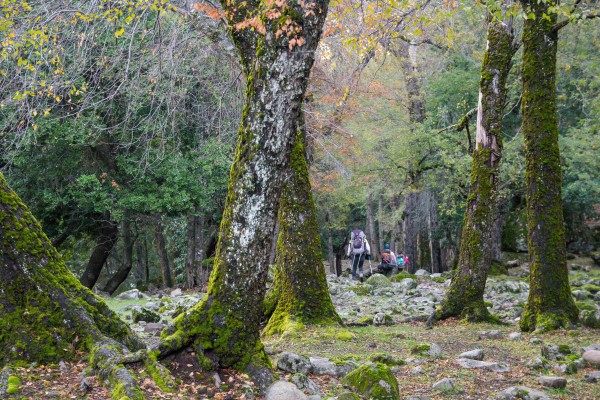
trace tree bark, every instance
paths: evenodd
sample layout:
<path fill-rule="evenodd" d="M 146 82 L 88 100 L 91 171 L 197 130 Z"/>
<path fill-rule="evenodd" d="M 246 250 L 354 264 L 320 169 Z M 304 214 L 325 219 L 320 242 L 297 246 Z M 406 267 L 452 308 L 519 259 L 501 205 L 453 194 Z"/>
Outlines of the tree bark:
<path fill-rule="evenodd" d="M 133 252 L 134 240 L 130 226 L 130 222 L 127 218 L 122 222 L 123 242 L 123 259 L 120 266 L 113 276 L 108 280 L 106 284 L 101 290 L 112 295 L 127 278 L 133 266 Z"/>
<path fill-rule="evenodd" d="M 426 116 L 425 111 L 425 102 L 421 92 L 418 69 L 416 62 L 416 52 L 418 47 L 410 44 L 403 40 L 397 40 L 390 48 L 392 53 L 401 63 L 401 67 L 404 75 L 408 100 L 408 107 L 410 120 L 411 124 L 420 123 L 424 122 Z"/>
<path fill-rule="evenodd" d="M 201 244 L 197 242 L 197 216 L 189 216 L 187 219 L 187 250 L 185 266 L 186 288 L 190 289 L 196 286 L 197 283 L 196 278 L 196 269 L 197 265 L 196 260 L 196 253 L 197 255 L 196 247 Z"/>
<path fill-rule="evenodd" d="M 428 221 L 429 243 L 429 247 L 431 262 L 431 273 L 438 273 L 442 272 L 441 261 L 441 252 L 439 240 L 437 236 L 438 232 L 438 216 L 437 207 L 438 205 L 436 196 L 432 192 L 430 199 L 429 206 Z"/>
<path fill-rule="evenodd" d="M 487 47 L 482 65 L 477 120 L 476 147 L 473 153 L 470 193 L 467 199 L 467 206 L 461 236 L 458 265 L 445 298 L 432 317 L 436 319 L 443 319 L 453 316 L 460 316 L 472 321 L 497 321 L 496 317 L 492 316 L 484 303 L 483 296 L 489 269 L 491 264 L 492 250 L 491 241 L 494 222 L 497 217 L 497 178 L 502 146 L 502 122 L 507 91 L 506 82 L 516 47 L 511 23 L 498 20 L 490 14 L 488 18 Z"/>
<path fill-rule="evenodd" d="M 373 197 L 370 193 L 367 198 L 367 225 L 368 235 L 367 240 L 369 241 L 371 253 L 371 257 L 375 260 L 379 260 L 378 241 L 375 226 L 375 221 L 374 206 Z"/>
<path fill-rule="evenodd" d="M 404 200 L 403 225 L 402 233 L 403 237 L 403 249 L 404 255 L 408 257 L 409 262 L 407 272 L 412 273 L 416 272 L 417 260 L 417 244 L 420 225 L 418 216 L 419 202 L 419 192 L 411 191 L 405 195 Z"/>
<path fill-rule="evenodd" d="M 308 173 L 305 150 L 305 136 L 301 125 L 292 151 L 278 215 L 280 231 L 277 243 L 277 271 L 275 283 L 278 298 L 277 305 L 263 332 L 268 335 L 296 330 L 301 325 L 336 325 L 342 322 L 335 310 L 328 290 L 321 248 L 321 241 Z"/>
<path fill-rule="evenodd" d="M 287 34 L 279 35 L 279 19 L 265 19 L 264 34 L 259 33 L 261 29 L 235 28 L 238 24 L 267 11 L 260 7 L 270 7 L 263 4 L 222 0 L 222 6 L 227 12 L 231 35 L 237 46 L 247 80 L 246 98 L 239 134 L 236 157 L 232 167 L 215 260 L 207 295 L 200 303 L 176 319 L 157 346 L 158 352 L 163 355 L 176 351 L 192 343 L 203 366 L 224 367 L 246 371 L 260 388 L 266 388 L 274 379 L 269 359 L 260 340 L 260 329 L 268 268 L 268 261 L 283 182 L 282 174 L 288 167 L 292 145 L 298 133 L 298 124 L 309 75 L 327 11 L 328 0 L 318 0 L 303 6 L 294 1 L 281 7 L 301 8 L 300 12 L 294 11 L 294 22 L 302 29 L 295 41 L 302 39 L 302 46 L 294 46 Z"/>
<path fill-rule="evenodd" d="M 169 288 L 173 287 L 173 282 L 171 270 L 169 262 L 168 254 L 166 246 L 166 241 L 164 237 L 162 221 L 159 220 L 155 228 L 155 235 L 156 245 L 160 261 L 161 267 L 161 274 L 163 286 Z"/>
<path fill-rule="evenodd" d="M 327 239 L 328 261 L 330 274 L 336 274 L 335 257 L 333 245 L 333 236 L 331 220 L 331 216 L 329 211 L 326 211 L 325 219 L 327 226 Z"/>
<path fill-rule="evenodd" d="M 143 284 L 144 280 L 144 260 L 143 247 L 142 240 L 137 240 L 136 251 L 137 258 L 136 261 L 135 280 L 136 288 L 141 288 Z"/>
<path fill-rule="evenodd" d="M 137 385 L 135 378 L 123 365 L 128 362 L 144 360 L 148 367 L 160 373 L 162 381 L 171 387 L 174 382 L 161 366 L 146 356 L 144 344 L 116 314 L 108 308 L 102 300 L 81 284 L 68 269 L 32 214 L 8 185 L 0 172 L 0 293 L 0 314 L 0 366 L 12 361 L 27 362 L 54 363 L 74 357 L 78 351 L 90 352 L 90 366 L 99 373 L 100 380 L 107 380 L 119 388 L 120 397 L 127 397 L 133 400 L 144 400 L 143 394 Z"/>
<path fill-rule="evenodd" d="M 561 191 L 561 164 L 558 141 L 558 126 L 556 104 L 556 64 L 558 33 L 552 28 L 557 20 L 557 13 L 549 10 L 553 3 L 528 1 L 523 0 L 522 4 L 527 15 L 532 14 L 536 17 L 525 21 L 523 31 L 523 50 L 522 81 L 523 85 L 522 108 L 523 116 L 522 129 L 525 141 L 527 206 L 528 234 L 529 238 L 528 247 L 530 259 L 530 288 L 528 300 L 520 324 L 522 331 L 547 330 L 566 326 L 578 320 L 578 311 L 572 298 L 566 262 L 566 248 Z"/>
<path fill-rule="evenodd" d="M 379 248 L 382 252 L 385 246 L 384 220 L 383 205 L 383 197 L 382 193 L 378 193 L 378 210 L 377 215 L 378 225 L 379 247 Z"/>
<path fill-rule="evenodd" d="M 87 288 L 92 289 L 96 283 L 111 251 L 118 239 L 118 228 L 116 224 L 110 220 L 110 212 L 104 212 L 101 217 L 97 239 L 97 244 L 91 255 L 86 268 L 80 279 L 81 284 Z"/>

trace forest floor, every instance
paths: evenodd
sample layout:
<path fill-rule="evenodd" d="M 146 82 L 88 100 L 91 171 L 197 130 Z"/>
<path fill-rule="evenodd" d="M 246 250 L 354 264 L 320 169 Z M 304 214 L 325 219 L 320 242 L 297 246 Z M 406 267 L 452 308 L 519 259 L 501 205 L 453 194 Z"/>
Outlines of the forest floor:
<path fill-rule="evenodd" d="M 375 354 L 384 353 L 406 363 L 393 369 L 398 382 L 402 399 L 489 399 L 507 387 L 520 385 L 543 391 L 552 399 L 568 399 L 591 400 L 600 399 L 600 383 L 587 382 L 585 376 L 593 371 L 591 367 L 579 368 L 576 373 L 568 374 L 559 371 L 559 365 L 569 361 L 551 362 L 541 370 L 527 365 L 531 360 L 541 356 L 542 345 L 567 345 L 576 358 L 585 346 L 600 344 L 600 331 L 581 327 L 541 334 L 522 334 L 520 339 L 512 340 L 507 335 L 518 330 L 517 321 L 510 321 L 505 325 L 469 324 L 456 320 L 445 321 L 428 330 L 420 321 L 406 322 L 406 307 L 401 303 L 415 299 L 414 291 L 419 295 L 426 293 L 433 283 L 430 277 L 417 278 L 418 287 L 402 292 L 404 296 L 364 289 L 365 284 L 352 282 L 346 278 L 331 278 L 332 297 L 347 326 L 343 328 L 306 327 L 303 331 L 279 337 L 264 338 L 265 346 L 275 365 L 281 352 L 290 352 L 306 357 L 325 357 L 337 363 L 351 362 L 359 365 L 372 359 Z M 252 385 L 247 376 L 234 371 L 200 372 L 195 358 L 191 354 L 174 362 L 164 363 L 181 382 L 178 393 L 164 393 L 156 386 L 142 366 L 133 366 L 148 399 L 237 399 L 250 398 L 247 394 Z M 83 354 L 79 361 L 61 363 L 61 365 L 39 365 L 15 369 L 13 373 L 21 379 L 19 393 L 10 399 L 73 399 L 102 400 L 111 398 L 109 391 L 93 375 L 87 378 L 92 389 L 86 393 L 81 390 L 80 385 L 87 363 Z M 509 372 L 501 373 L 484 370 L 462 368 L 456 361 L 461 352 L 482 348 L 486 360 L 501 363 L 511 368 Z M 348 390 L 339 377 L 327 375 L 319 376 L 308 374 L 309 378 L 316 383 L 324 399 L 336 396 Z M 108 304 L 127 320 L 132 307 L 149 303 L 166 304 L 168 296 L 131 300 L 110 300 Z M 357 326 L 352 322 L 364 312 L 369 313 L 381 310 L 394 316 L 394 324 L 387 326 Z M 561 376 L 568 379 L 566 389 L 543 389 L 538 382 L 539 376 Z M 441 356 L 414 355 L 415 347 L 421 344 L 437 344 L 441 349 Z M 452 378 L 456 385 L 455 391 L 439 391 L 431 387 L 442 378 Z M 500 329 L 503 337 L 496 339 L 483 338 L 479 332 Z M 157 333 L 144 333 L 141 326 L 131 324 L 150 343 L 157 340 Z M 523 277 L 501 277 L 499 281 L 523 282 Z M 202 295 L 197 293 L 183 293 L 183 299 L 195 298 L 194 303 Z M 583 277 L 600 278 L 600 270 L 595 269 Z M 282 378 L 289 379 L 292 374 L 276 370 Z M 529 342 L 533 337 L 541 339 L 539 343 Z M 417 309 L 428 311 L 426 304 Z M 352 310 L 360 310 L 359 315 L 354 315 Z M 168 314 L 161 322 L 169 322 Z M 390 306 L 397 301 L 399 308 Z M 577 277 L 573 276 L 571 280 L 577 282 Z M 519 293 L 514 298 L 527 294 Z"/>

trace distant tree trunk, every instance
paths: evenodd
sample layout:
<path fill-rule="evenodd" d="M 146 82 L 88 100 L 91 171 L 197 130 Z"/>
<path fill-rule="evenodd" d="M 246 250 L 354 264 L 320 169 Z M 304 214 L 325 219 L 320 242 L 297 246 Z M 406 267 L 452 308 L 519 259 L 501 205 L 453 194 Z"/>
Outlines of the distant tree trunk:
<path fill-rule="evenodd" d="M 136 246 L 136 253 L 137 257 L 136 261 L 135 280 L 136 288 L 141 288 L 143 284 L 144 280 L 144 259 L 142 239 L 138 239 Z"/>
<path fill-rule="evenodd" d="M 378 222 L 379 248 L 382 253 L 385 246 L 384 220 L 383 203 L 383 197 L 382 193 L 378 193 L 378 210 L 377 214 L 378 214 L 377 218 Z"/>
<path fill-rule="evenodd" d="M 419 80 L 419 75 L 416 60 L 417 47 L 410 44 L 403 40 L 397 40 L 390 48 L 392 53 L 401 63 L 401 67 L 403 72 L 408 98 L 408 107 L 411 124 L 424 122 L 426 116 L 425 111 L 425 101 L 422 95 Z"/>
<path fill-rule="evenodd" d="M 286 34 L 281 35 L 276 32 L 281 29 L 278 20 L 263 19 L 265 32 L 260 34 L 261 29 L 239 28 L 239 23 L 265 15 L 262 3 L 223 0 L 221 4 L 228 13 L 230 32 L 239 53 L 242 66 L 247 77 L 247 89 L 235 160 L 232 167 L 215 260 L 206 297 L 189 311 L 177 318 L 172 326 L 165 331 L 157 349 L 162 356 L 192 344 L 202 366 L 232 368 L 247 372 L 259 388 L 264 389 L 274 380 L 269 359 L 260 340 L 260 327 L 263 311 L 269 258 L 276 217 L 284 182 L 282 174 L 288 168 L 292 146 L 297 136 L 302 104 L 327 10 L 328 0 L 317 0 L 305 6 L 311 12 L 302 12 L 302 4 L 292 2 L 295 11 L 292 21 L 302 29 L 293 43 Z M 294 42 L 301 39 L 301 46 L 294 46 Z"/>
<path fill-rule="evenodd" d="M 477 119 L 476 148 L 473 153 L 470 193 L 468 197 L 460 244 L 458 267 L 445 298 L 428 323 L 435 319 L 443 319 L 453 316 L 460 316 L 472 321 L 497 321 L 496 317 L 492 316 L 484 303 L 483 295 L 491 261 L 491 241 L 494 222 L 497 216 L 497 178 L 502 146 L 502 123 L 507 91 L 506 82 L 516 48 L 511 22 L 500 21 L 490 15 L 488 19 L 487 47 L 482 64 Z"/>
<path fill-rule="evenodd" d="M 149 260 L 148 245 L 147 240 L 144 236 L 143 244 L 143 248 L 145 273 L 145 284 L 148 285 L 150 281 L 150 275 Z"/>
<path fill-rule="evenodd" d="M 133 253 L 134 239 L 131 231 L 129 218 L 128 220 L 127 215 L 125 219 L 122 223 L 123 241 L 123 259 L 118 269 L 112 277 L 108 280 L 106 284 L 101 290 L 112 295 L 127 278 L 133 266 Z"/>
<path fill-rule="evenodd" d="M 204 274 L 203 262 L 206 257 L 204 248 L 206 240 L 205 234 L 207 222 L 206 218 L 203 214 L 197 217 L 196 216 L 195 243 L 195 256 L 194 273 L 195 285 L 201 289 L 203 289 L 208 280 L 208 273 Z"/>
<path fill-rule="evenodd" d="M 156 245 L 160 261 L 161 267 L 161 274 L 163 286 L 169 288 L 173 287 L 173 282 L 166 244 L 163 232 L 163 226 L 161 221 L 159 220 L 156 225 L 155 230 L 155 235 Z"/>
<path fill-rule="evenodd" d="M 67 267 L 42 230 L 40 225 L 0 173 L 0 294 L 0 311 L 0 366 L 15 361 L 22 362 L 54 363 L 74 357 L 81 352 L 90 353 L 90 367 L 98 372 L 101 381 L 109 381 L 112 386 L 118 386 L 120 395 L 136 400 L 143 400 L 143 395 L 134 377 L 123 365 L 127 358 L 134 359 L 133 352 L 145 349 L 145 345 L 115 313 L 109 309 L 103 301 L 80 283 Z M 143 359 L 149 364 L 153 361 L 138 352 L 137 362 Z M 165 373 L 160 378 L 168 378 Z M 160 364 L 152 364 L 155 368 Z"/>
<path fill-rule="evenodd" d="M 429 204 L 428 223 L 429 241 L 429 246 L 431 261 L 431 273 L 438 273 L 442 272 L 440 243 L 437 236 L 438 230 L 438 216 L 437 207 L 438 205 L 436 196 L 432 192 Z"/>
<path fill-rule="evenodd" d="M 491 261 L 501 262 L 501 247 L 502 242 L 501 238 L 506 216 L 508 212 L 508 200 L 498 200 L 498 214 L 496 219 L 493 223 L 491 238 Z"/>
<path fill-rule="evenodd" d="M 202 244 L 197 242 L 197 216 L 189 216 L 187 219 L 187 251 L 185 265 L 185 284 L 186 288 L 190 289 L 196 286 L 197 283 L 196 278 L 196 270 L 197 266 L 196 259 L 197 252 L 196 247 Z"/>
<path fill-rule="evenodd" d="M 374 260 L 378 260 L 379 258 L 378 243 L 375 226 L 375 222 L 374 205 L 373 198 L 372 194 L 369 194 L 367 200 L 367 235 L 368 235 L 367 239 L 370 245 L 371 255 Z"/>
<path fill-rule="evenodd" d="M 557 13 L 549 10 L 553 3 L 522 0 L 526 14 L 536 16 L 525 20 L 523 31 L 523 51 L 522 80 L 523 84 L 522 107 L 523 116 L 522 129 L 525 140 L 527 208 L 530 266 L 530 288 L 528 300 L 520 324 L 522 331 L 554 329 L 567 326 L 578 320 L 578 310 L 574 303 L 569 285 L 566 256 L 565 234 L 561 193 L 561 164 L 558 141 L 558 128 L 556 104 L 556 62 L 558 34 L 553 27 L 557 20 Z"/>
<path fill-rule="evenodd" d="M 277 257 L 276 262 L 278 270 L 274 284 L 277 288 L 278 298 L 276 307 L 263 332 L 268 335 L 294 330 L 299 325 L 338 325 L 341 321 L 335 310 L 328 290 L 321 248 L 321 241 L 308 173 L 305 151 L 305 139 L 303 129 L 299 127 L 299 132 L 292 150 L 289 169 L 287 173 L 279 209 L 278 217 L 280 230 L 277 242 Z"/>
<path fill-rule="evenodd" d="M 416 271 L 417 261 L 417 245 L 420 226 L 418 215 L 419 203 L 419 192 L 412 191 L 407 193 L 404 198 L 403 229 L 402 228 L 403 242 L 403 249 L 404 255 L 408 257 L 409 264 L 406 272 L 413 273 Z"/>
<path fill-rule="evenodd" d="M 116 224 L 110 220 L 110 212 L 104 212 L 99 223 L 99 230 L 97 236 L 97 244 L 90 257 L 86 269 L 80 279 L 82 285 L 90 289 L 94 287 L 111 251 L 118 239 L 118 228 Z"/>
<path fill-rule="evenodd" d="M 327 239 L 328 261 L 330 274 L 336 274 L 335 259 L 333 244 L 333 235 L 331 221 L 331 216 L 329 212 L 330 211 L 326 211 L 325 219 L 327 226 Z"/>

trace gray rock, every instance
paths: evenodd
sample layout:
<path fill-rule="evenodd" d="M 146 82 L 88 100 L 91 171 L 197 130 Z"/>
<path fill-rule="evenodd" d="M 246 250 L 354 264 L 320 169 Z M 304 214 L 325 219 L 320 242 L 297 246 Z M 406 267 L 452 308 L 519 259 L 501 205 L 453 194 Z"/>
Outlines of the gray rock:
<path fill-rule="evenodd" d="M 380 288 L 389 287 L 393 286 L 392 282 L 385 276 L 381 274 L 375 273 L 366 280 L 365 283 L 376 288 Z"/>
<path fill-rule="evenodd" d="M 377 326 L 392 325 L 394 324 L 392 317 L 384 313 L 379 312 L 375 315 L 373 319 L 373 325 Z"/>
<path fill-rule="evenodd" d="M 122 299 L 139 299 L 144 297 L 144 295 L 137 289 L 131 289 L 133 290 L 126 291 L 116 296 L 117 298 Z"/>
<path fill-rule="evenodd" d="M 543 342 L 544 341 L 540 338 L 534 338 L 536 337 L 532 338 L 528 341 L 532 344 L 542 344 Z"/>
<path fill-rule="evenodd" d="M 147 302 L 145 305 L 146 308 L 151 310 L 154 311 L 158 311 L 160 308 L 161 307 L 157 304 L 153 302 Z"/>
<path fill-rule="evenodd" d="M 8 387 L 8 379 L 11 375 L 12 374 L 12 370 L 8 367 L 4 367 L 0 372 L 0 398 L 4 398 L 5 394 L 6 396 L 6 391 Z"/>
<path fill-rule="evenodd" d="M 463 353 L 459 355 L 459 358 L 463 358 L 481 361 L 484 357 L 484 353 L 483 350 L 479 349 L 475 349 L 475 350 L 468 351 Z"/>
<path fill-rule="evenodd" d="M 321 395 L 317 395 L 319 394 L 315 395 L 310 395 L 306 398 L 309 400 L 322 400 L 322 399 Z"/>
<path fill-rule="evenodd" d="M 561 377 L 542 376 L 538 380 L 538 381 L 542 386 L 554 388 L 565 388 L 567 383 L 567 381 L 565 378 Z"/>
<path fill-rule="evenodd" d="M 542 369 L 547 368 L 547 363 L 540 357 L 535 357 L 526 364 L 527 366 L 528 367 L 534 369 Z"/>
<path fill-rule="evenodd" d="M 590 383 L 595 383 L 599 381 L 600 381 L 600 371 L 592 371 L 586 375 L 585 380 Z"/>
<path fill-rule="evenodd" d="M 170 297 L 172 297 L 181 296 L 183 293 L 181 289 L 179 288 L 175 289 L 170 292 Z"/>
<path fill-rule="evenodd" d="M 567 354 L 572 353 L 569 347 L 565 345 L 558 346 L 556 345 L 543 345 L 541 349 L 541 354 L 548 360 L 554 361 L 557 360 L 563 360 Z"/>
<path fill-rule="evenodd" d="M 309 398 L 292 383 L 280 380 L 273 383 L 267 390 L 265 394 L 265 400 L 306 400 Z"/>
<path fill-rule="evenodd" d="M 337 365 L 326 358 L 316 357 L 310 357 L 310 364 L 312 368 L 312 373 L 316 375 L 323 375 L 338 376 L 338 370 Z"/>
<path fill-rule="evenodd" d="M 307 373 L 311 372 L 311 363 L 304 357 L 288 352 L 283 352 L 280 356 L 277 363 L 277 367 L 282 370 L 287 372 L 307 374 Z"/>
<path fill-rule="evenodd" d="M 430 346 L 429 351 L 428 353 L 430 358 L 441 358 L 442 356 L 442 350 L 440 346 L 434 343 L 431 343 Z"/>
<path fill-rule="evenodd" d="M 514 340 L 521 340 L 522 336 L 523 335 L 519 332 L 513 332 L 508 335 L 509 339 Z"/>
<path fill-rule="evenodd" d="M 501 399 L 510 400 L 520 399 L 521 400 L 551 400 L 549 396 L 544 393 L 537 390 L 533 389 L 523 386 L 514 386 L 506 389 L 499 393 L 498 392 L 497 398 Z"/>
<path fill-rule="evenodd" d="M 416 366 L 410 370 L 412 374 L 416 375 L 421 374 L 424 372 L 423 368 L 420 366 Z"/>
<path fill-rule="evenodd" d="M 429 276 L 430 274 L 429 272 L 423 269 L 420 269 L 415 272 L 415 276 Z"/>
<path fill-rule="evenodd" d="M 445 378 L 435 383 L 433 386 L 434 389 L 445 391 L 454 391 L 455 389 L 454 380 L 450 378 Z"/>
<path fill-rule="evenodd" d="M 582 348 L 582 353 L 583 353 L 590 350 L 596 350 L 600 351 L 600 344 L 592 344 L 588 346 Z"/>
<path fill-rule="evenodd" d="M 491 330 L 487 331 L 482 331 L 478 332 L 478 337 L 481 339 L 500 339 L 504 337 L 504 335 L 502 331 L 498 330 Z"/>
<path fill-rule="evenodd" d="M 83 377 L 79 385 L 79 390 L 85 393 L 90 392 L 93 388 L 93 386 L 86 377 Z"/>
<path fill-rule="evenodd" d="M 155 312 L 142 307 L 137 306 L 131 309 L 131 313 L 132 319 L 135 324 L 142 321 L 147 323 L 150 322 L 159 322 L 161 318 L 159 314 L 155 313 Z"/>
<path fill-rule="evenodd" d="M 291 378 L 291 382 L 295 384 L 298 388 L 308 395 L 318 395 L 320 392 L 319 387 L 309 378 L 306 375 L 297 373 L 299 374 L 294 374 Z"/>
<path fill-rule="evenodd" d="M 584 352 L 582 358 L 591 366 L 596 368 L 600 368 L 600 350 L 586 350 L 588 351 Z"/>
<path fill-rule="evenodd" d="M 166 325 L 161 323 L 148 323 L 144 328 L 144 332 L 147 333 L 155 333 L 160 332 L 164 329 Z"/>
<path fill-rule="evenodd" d="M 45 392 L 44 398 L 47 399 L 59 399 L 63 398 L 63 393 L 62 393 L 58 391 L 47 391 L 49 392 Z"/>
<path fill-rule="evenodd" d="M 494 362 L 487 362 L 462 358 L 457 360 L 458 364 L 465 368 L 474 369 L 485 369 L 490 370 L 494 372 L 501 373 L 509 372 L 511 370 L 508 366 Z"/>
<path fill-rule="evenodd" d="M 440 273 L 434 273 L 430 275 L 431 278 L 435 278 L 442 277 L 442 274 Z"/>

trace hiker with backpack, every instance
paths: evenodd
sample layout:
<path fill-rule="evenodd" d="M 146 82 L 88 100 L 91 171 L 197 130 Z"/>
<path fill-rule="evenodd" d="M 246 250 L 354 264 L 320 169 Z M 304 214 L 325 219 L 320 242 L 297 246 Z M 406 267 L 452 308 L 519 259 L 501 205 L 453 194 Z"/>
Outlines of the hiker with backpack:
<path fill-rule="evenodd" d="M 390 246 L 387 242 L 384 246 L 384 250 L 381 254 L 381 262 L 378 266 L 376 271 L 383 274 L 387 274 L 394 270 L 397 266 L 397 260 L 396 256 L 393 251 L 390 250 Z"/>
<path fill-rule="evenodd" d="M 357 281 L 357 269 L 358 269 L 361 282 L 364 277 L 363 270 L 363 266 L 365 258 L 370 260 L 370 246 L 363 231 L 358 229 L 351 231 L 350 243 L 348 244 L 347 256 L 352 259 L 352 279 Z"/>
<path fill-rule="evenodd" d="M 401 271 L 405 268 L 405 258 L 402 252 L 401 251 L 397 257 L 397 262 L 398 270 Z"/>

